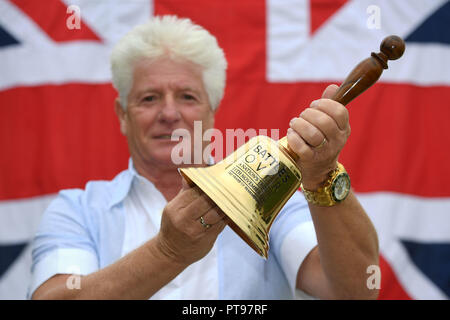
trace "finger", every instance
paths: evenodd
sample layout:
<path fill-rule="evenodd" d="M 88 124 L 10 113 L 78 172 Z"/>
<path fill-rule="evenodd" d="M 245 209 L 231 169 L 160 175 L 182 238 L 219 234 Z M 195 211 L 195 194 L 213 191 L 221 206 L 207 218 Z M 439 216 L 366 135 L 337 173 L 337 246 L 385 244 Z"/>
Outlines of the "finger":
<path fill-rule="evenodd" d="M 302 139 L 298 133 L 291 128 L 289 128 L 287 132 L 287 137 L 289 148 L 293 151 L 302 159 L 309 159 L 313 156 L 314 152 L 310 146 Z"/>
<path fill-rule="evenodd" d="M 339 134 L 339 128 L 335 120 L 330 117 L 329 115 L 324 112 L 314 108 L 306 108 L 299 116 L 308 122 L 322 132 L 326 139 L 329 141 L 331 140 Z"/>
<path fill-rule="evenodd" d="M 203 219 L 203 221 L 207 224 L 213 225 L 225 218 L 225 214 L 217 207 L 214 207 L 212 208 L 204 214 L 202 215 Z"/>
<path fill-rule="evenodd" d="M 206 230 L 208 230 L 208 234 L 214 235 L 218 235 L 219 233 L 223 231 L 227 224 L 227 220 L 226 219 L 222 219 L 213 225 L 211 225 L 211 227 Z"/>
<path fill-rule="evenodd" d="M 198 219 L 195 220 L 195 225 L 198 230 L 198 232 L 203 232 L 210 229 L 217 224 L 223 222 L 225 215 L 220 213 L 220 209 L 216 207 L 211 209 L 206 213 Z"/>
<path fill-rule="evenodd" d="M 332 84 L 328 86 L 327 87 L 323 92 L 322 94 L 322 98 L 328 99 L 332 99 L 335 94 L 339 88 L 336 84 Z"/>
<path fill-rule="evenodd" d="M 313 147 L 319 146 L 325 139 L 325 135 L 317 128 L 309 122 L 304 119 L 300 117 L 301 118 L 294 118 L 290 123 L 290 127 L 300 135 L 306 143 Z"/>
<path fill-rule="evenodd" d="M 193 187 L 188 188 L 190 189 L 181 189 L 179 193 L 177 195 L 173 200 L 169 202 L 170 206 L 176 210 L 180 210 L 187 207 L 194 202 L 198 198 L 203 194 L 199 188 L 195 186 Z"/>
<path fill-rule="evenodd" d="M 184 209 L 188 211 L 187 216 L 188 216 L 195 220 L 199 219 L 199 218 L 207 213 L 211 209 L 216 207 L 216 205 L 206 194 L 202 193 L 202 195 L 197 198 Z"/>
<path fill-rule="evenodd" d="M 349 123 L 349 114 L 347 108 L 341 104 L 335 101 L 328 99 L 321 99 L 312 102 L 310 106 L 312 108 L 323 112 L 330 116 L 336 123 L 339 129 L 344 131 L 347 130 Z"/>

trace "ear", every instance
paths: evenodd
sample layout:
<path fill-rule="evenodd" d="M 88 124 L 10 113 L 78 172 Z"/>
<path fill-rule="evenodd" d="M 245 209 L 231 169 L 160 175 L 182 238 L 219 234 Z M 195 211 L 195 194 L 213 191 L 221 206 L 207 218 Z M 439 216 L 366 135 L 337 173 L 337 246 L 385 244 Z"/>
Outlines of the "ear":
<path fill-rule="evenodd" d="M 118 117 L 120 125 L 120 130 L 122 134 L 126 136 L 126 132 L 127 124 L 126 119 L 127 115 L 120 102 L 119 98 L 116 98 L 115 101 L 115 112 Z"/>

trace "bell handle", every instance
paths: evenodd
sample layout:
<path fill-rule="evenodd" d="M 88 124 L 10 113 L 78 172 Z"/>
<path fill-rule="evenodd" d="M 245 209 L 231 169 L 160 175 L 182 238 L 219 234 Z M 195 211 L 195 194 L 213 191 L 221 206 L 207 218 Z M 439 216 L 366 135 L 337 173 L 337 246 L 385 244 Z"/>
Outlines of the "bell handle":
<path fill-rule="evenodd" d="M 345 106 L 355 98 L 374 84 L 380 77 L 384 69 L 388 69 L 387 61 L 399 59 L 403 55 L 405 48 L 405 43 L 399 36 L 392 35 L 385 38 L 380 45 L 380 52 L 376 53 L 372 52 L 370 57 L 360 62 L 350 73 L 346 78 L 333 96 L 332 99 L 344 105 Z M 279 140 L 279 144 L 285 152 L 287 152 L 291 158 L 296 161 L 299 159 L 298 155 L 290 149 L 287 140 L 287 135 Z"/>

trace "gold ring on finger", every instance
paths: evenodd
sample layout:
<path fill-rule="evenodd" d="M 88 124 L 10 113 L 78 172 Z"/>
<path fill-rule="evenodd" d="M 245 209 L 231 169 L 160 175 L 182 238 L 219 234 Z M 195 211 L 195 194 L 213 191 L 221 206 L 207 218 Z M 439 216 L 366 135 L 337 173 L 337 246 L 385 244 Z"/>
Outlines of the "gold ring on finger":
<path fill-rule="evenodd" d="M 325 137 L 323 140 L 318 146 L 314 147 L 314 149 L 318 149 L 322 148 L 325 144 L 327 140 L 326 139 Z"/>
<path fill-rule="evenodd" d="M 202 215 L 200 218 L 200 222 L 202 226 L 206 229 L 210 228 L 211 226 L 211 225 L 206 223 Z"/>

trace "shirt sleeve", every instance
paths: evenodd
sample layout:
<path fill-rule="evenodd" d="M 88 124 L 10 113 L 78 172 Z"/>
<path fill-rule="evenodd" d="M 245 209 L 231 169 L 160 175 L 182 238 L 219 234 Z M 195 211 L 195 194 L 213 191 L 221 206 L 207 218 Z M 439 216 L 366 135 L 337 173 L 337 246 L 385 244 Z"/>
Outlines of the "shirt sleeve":
<path fill-rule="evenodd" d="M 297 291 L 296 286 L 297 273 L 302 263 L 308 254 L 317 244 L 317 240 L 315 231 L 308 206 L 306 201 L 301 193 L 297 191 L 287 203 L 277 217 L 271 229 L 270 238 L 277 259 L 285 275 L 294 297 Z"/>
<path fill-rule="evenodd" d="M 31 281 L 27 295 L 29 299 L 36 289 L 47 280 L 57 274 L 69 274 L 86 275 L 98 270 L 99 267 L 98 256 L 94 240 L 88 228 L 87 219 L 80 201 L 83 191 L 78 189 L 61 191 L 57 198 L 53 201 L 44 213 L 39 227 L 32 244 L 32 254 Z"/>

